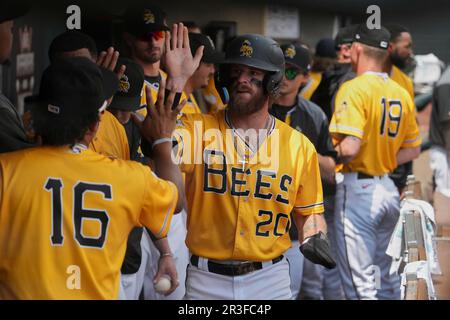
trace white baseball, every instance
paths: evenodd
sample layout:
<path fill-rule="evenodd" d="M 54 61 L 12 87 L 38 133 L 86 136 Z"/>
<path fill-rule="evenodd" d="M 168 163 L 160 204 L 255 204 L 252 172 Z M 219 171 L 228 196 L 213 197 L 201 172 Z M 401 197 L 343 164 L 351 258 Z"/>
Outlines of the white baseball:
<path fill-rule="evenodd" d="M 167 275 L 162 275 L 157 283 L 154 284 L 155 291 L 159 293 L 166 293 L 171 287 L 171 280 L 169 276 Z"/>

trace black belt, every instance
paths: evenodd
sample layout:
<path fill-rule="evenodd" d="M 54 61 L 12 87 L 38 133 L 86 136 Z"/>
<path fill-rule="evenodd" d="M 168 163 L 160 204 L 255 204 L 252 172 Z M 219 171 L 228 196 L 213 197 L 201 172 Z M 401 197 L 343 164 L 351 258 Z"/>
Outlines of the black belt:
<path fill-rule="evenodd" d="M 239 276 L 247 274 L 254 271 L 261 270 L 263 266 L 262 262 L 245 262 L 237 265 L 216 263 L 212 261 L 208 260 L 208 271 L 214 273 L 229 276 Z M 195 255 L 192 255 L 190 261 L 193 266 L 198 267 L 199 257 Z M 272 260 L 272 264 L 276 264 L 283 259 L 283 255 L 282 255 Z"/>
<path fill-rule="evenodd" d="M 374 177 L 374 176 L 359 172 L 357 174 L 357 179 L 373 179 Z"/>

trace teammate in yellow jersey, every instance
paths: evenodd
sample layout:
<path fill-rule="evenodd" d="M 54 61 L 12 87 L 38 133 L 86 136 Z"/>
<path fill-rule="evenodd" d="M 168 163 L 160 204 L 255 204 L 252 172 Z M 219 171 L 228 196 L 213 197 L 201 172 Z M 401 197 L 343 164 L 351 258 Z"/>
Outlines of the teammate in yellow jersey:
<path fill-rule="evenodd" d="M 308 81 L 300 91 L 299 95 L 305 99 L 310 100 L 313 95 L 320 84 L 322 79 L 322 73 L 315 71 L 311 71 L 313 72 L 310 72 Z"/>
<path fill-rule="evenodd" d="M 106 108 L 107 100 L 118 85 L 117 77 L 111 72 L 101 69 L 87 58 L 70 58 L 56 61 L 45 71 L 41 82 L 40 95 L 41 103 L 33 111 L 35 131 L 42 139 L 44 146 L 6 154 L 0 156 L 0 275 L 0 299 L 117 299 L 119 290 L 120 270 L 125 252 L 127 238 L 132 227 L 145 225 L 158 237 L 166 237 L 173 212 L 184 205 L 184 193 L 180 170 L 170 161 L 171 148 L 163 144 L 155 146 L 159 157 L 155 159 L 159 178 L 148 168 L 137 163 L 109 158 L 94 152 L 87 147 L 94 137 L 99 125 L 100 114 Z M 155 139 L 171 135 L 171 129 L 167 126 L 164 131 L 153 128 L 150 132 Z M 174 91 L 164 106 L 164 98 L 159 101 L 158 110 L 171 110 Z M 179 108 L 170 112 L 169 117 L 175 119 Z M 172 279 L 172 291 L 177 287 L 177 279 Z"/>
<path fill-rule="evenodd" d="M 322 80 L 323 74 L 329 67 L 335 63 L 337 56 L 336 56 L 334 40 L 330 38 L 324 38 L 320 39 L 316 45 L 312 69 L 309 76 L 309 80 L 300 91 L 300 96 L 308 100 L 310 100 L 313 95 L 320 84 Z"/>
<path fill-rule="evenodd" d="M 222 56 L 220 52 L 216 51 L 212 41 L 208 36 L 198 33 L 189 33 L 189 40 L 192 53 L 193 55 L 200 46 L 204 46 L 204 50 L 201 62 L 199 67 L 187 82 L 184 91 L 189 98 L 186 105 L 182 108 L 182 113 L 202 113 L 194 97 L 193 93 L 197 90 L 207 87 L 210 79 L 212 79 L 214 75 L 215 69 L 214 64 L 220 63 Z"/>
<path fill-rule="evenodd" d="M 402 71 L 407 67 L 408 62 L 411 58 L 413 54 L 412 45 L 412 38 L 408 29 L 400 25 L 391 24 L 386 26 L 391 34 L 389 53 L 389 59 L 388 59 L 385 67 L 386 71 L 394 81 L 407 90 L 413 100 L 414 98 L 414 87 L 412 79 Z"/>
<path fill-rule="evenodd" d="M 226 104 L 225 104 L 216 87 L 215 82 L 216 80 L 213 78 L 211 78 L 208 83 L 208 85 L 206 88 L 202 89 L 202 93 L 206 103 L 208 106 L 208 113 L 213 114 L 225 109 L 226 108 Z"/>
<path fill-rule="evenodd" d="M 390 78 L 396 82 L 406 90 L 407 90 L 413 101 L 414 101 L 414 87 L 412 79 L 402 71 L 407 68 L 408 61 L 411 60 L 413 52 L 412 49 L 412 39 L 411 35 L 407 29 L 400 25 L 391 24 L 385 27 L 390 31 L 391 35 L 389 51 L 389 59 L 386 60 L 385 71 L 389 74 Z M 413 170 L 413 162 L 408 162 L 397 167 L 390 175 L 400 192 L 406 187 L 407 176 L 412 174 Z"/>
<path fill-rule="evenodd" d="M 112 48 L 102 52 L 98 56 L 96 44 L 93 39 L 88 35 L 76 30 L 69 30 L 62 33 L 53 39 L 48 52 L 49 58 L 52 63 L 60 59 L 66 59 L 72 57 L 84 57 L 111 71 L 115 69 L 119 78 L 123 75 L 124 67 L 120 66 L 116 67 L 119 53 Z M 96 136 L 90 143 L 89 148 L 98 153 L 114 158 L 130 160 L 130 151 L 125 130 L 112 114 L 107 111 L 101 114 L 100 124 Z"/>
<path fill-rule="evenodd" d="M 343 84 L 338 91 L 335 102 L 335 111 L 330 126 L 330 131 L 337 141 L 338 160 L 344 164 L 343 173 L 344 181 L 338 184 L 336 198 L 335 210 L 336 218 L 335 223 L 338 248 L 338 260 L 345 293 L 348 299 L 400 299 L 400 285 L 398 276 L 388 274 L 392 260 L 385 252 L 399 215 L 399 194 L 393 182 L 387 174 L 398 165 L 416 158 L 419 154 L 421 141 L 414 111 L 414 105 L 409 94 L 383 72 L 383 62 L 387 59 L 390 34 L 385 28 L 369 30 L 364 23 L 357 28 L 351 50 L 351 64 L 358 77 Z"/>
<path fill-rule="evenodd" d="M 294 223 L 289 216 L 293 210 L 302 243 L 301 247 L 304 255 L 331 268 L 334 262 L 329 255 L 329 245 L 325 234 L 326 226 L 322 216 L 323 202 L 317 154 L 313 146 L 303 135 L 268 114 L 269 98 L 277 94 L 284 71 L 283 53 L 275 41 L 260 35 L 246 35 L 235 38 L 229 45 L 220 71 L 222 84 L 232 92 L 228 111 L 222 111 L 214 115 L 188 114 L 181 117 L 176 133 L 182 170 L 186 175 L 186 185 L 188 205 L 188 233 L 186 242 L 192 254 L 186 280 L 186 299 L 290 299 L 289 266 L 283 254 L 290 246 L 289 229 Z M 171 125 L 171 119 L 159 118 L 158 126 Z M 324 255 L 313 255 L 318 249 Z"/>
<path fill-rule="evenodd" d="M 124 15 L 123 35 L 122 36 L 128 50 L 127 55 L 143 68 L 145 80 L 145 87 L 150 88 L 150 93 L 147 91 L 145 95 L 146 100 L 142 99 L 141 103 L 145 105 L 150 95 L 155 102 L 162 82 L 166 80 L 167 74 L 161 70 L 161 60 L 165 52 L 165 31 L 169 30 L 166 21 L 166 14 L 162 9 L 157 6 L 140 1 L 139 3 L 129 5 Z M 153 236 L 144 230 L 142 238 L 142 250 L 137 251 L 134 256 L 141 257 L 141 266 L 147 261 L 144 284 L 144 299 L 181 299 L 184 295 L 184 283 L 183 274 L 185 273 L 188 257 L 188 253 L 187 249 L 184 245 L 184 240 L 183 230 L 185 229 L 183 215 L 181 214 L 174 217 L 170 230 L 171 230 L 168 240 L 171 248 L 180 248 L 173 253 L 181 258 L 176 260 L 177 264 L 177 269 L 180 279 L 181 284 L 173 294 L 168 297 L 160 295 L 156 295 L 152 282 L 155 272 L 158 268 L 158 263 L 161 252 L 156 248 Z M 137 111 L 141 116 L 145 117 L 147 113 L 146 107 Z M 141 150 L 146 156 L 145 147 L 141 143 Z M 187 99 L 183 92 L 182 100 Z"/>

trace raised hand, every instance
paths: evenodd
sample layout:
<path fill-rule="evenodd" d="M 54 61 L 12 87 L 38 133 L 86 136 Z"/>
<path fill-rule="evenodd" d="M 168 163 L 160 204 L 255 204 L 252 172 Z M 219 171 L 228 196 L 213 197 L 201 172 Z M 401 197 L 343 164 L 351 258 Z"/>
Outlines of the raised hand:
<path fill-rule="evenodd" d="M 119 52 L 115 51 L 113 47 L 109 47 L 106 51 L 102 51 L 99 55 L 96 62 L 98 66 L 99 66 L 114 72 L 116 68 L 119 56 Z M 126 68 L 123 64 L 116 72 L 116 74 L 119 80 L 121 79 L 121 78 L 124 74 Z"/>
<path fill-rule="evenodd" d="M 174 24 L 172 28 L 172 34 L 166 31 L 165 44 L 165 61 L 168 74 L 167 88 L 172 91 L 181 92 L 183 89 L 186 82 L 199 66 L 203 53 L 204 46 L 199 47 L 196 52 L 194 58 L 192 55 L 189 42 L 188 31 L 186 27 L 181 23 L 178 24 Z"/>
<path fill-rule="evenodd" d="M 147 109 L 147 114 L 144 120 L 140 119 L 137 115 L 133 114 L 132 115 L 133 120 L 138 127 L 143 137 L 150 142 L 163 138 L 171 138 L 173 132 L 175 128 L 177 116 L 184 105 L 187 101 L 182 101 L 174 110 L 172 107 L 176 92 L 172 90 L 166 100 L 165 97 L 165 91 L 166 85 L 164 80 L 161 80 L 157 101 L 155 105 L 152 99 L 151 89 L 146 85 Z"/>

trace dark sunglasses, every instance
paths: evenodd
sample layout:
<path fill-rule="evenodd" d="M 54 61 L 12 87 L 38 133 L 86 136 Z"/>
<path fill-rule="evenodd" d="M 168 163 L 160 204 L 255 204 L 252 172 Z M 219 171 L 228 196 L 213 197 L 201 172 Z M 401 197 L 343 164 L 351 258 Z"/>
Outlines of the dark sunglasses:
<path fill-rule="evenodd" d="M 139 40 L 144 41 L 149 41 L 152 39 L 159 40 L 164 38 L 165 34 L 165 32 L 163 31 L 156 31 L 152 32 L 149 32 L 139 37 Z"/>
<path fill-rule="evenodd" d="M 301 73 L 301 70 L 300 70 L 296 68 L 287 68 L 289 69 L 285 69 L 285 76 L 287 80 L 291 80 L 295 79 L 297 75 Z"/>

